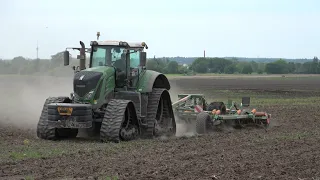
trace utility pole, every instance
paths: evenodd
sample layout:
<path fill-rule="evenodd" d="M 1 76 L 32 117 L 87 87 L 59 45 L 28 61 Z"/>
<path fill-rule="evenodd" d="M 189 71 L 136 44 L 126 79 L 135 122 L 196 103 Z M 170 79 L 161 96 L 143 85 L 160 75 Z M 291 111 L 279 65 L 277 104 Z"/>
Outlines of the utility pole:
<path fill-rule="evenodd" d="M 38 58 L 38 53 L 39 49 L 38 44 L 38 40 L 37 42 L 37 46 L 36 50 L 37 52 L 37 60 Z"/>

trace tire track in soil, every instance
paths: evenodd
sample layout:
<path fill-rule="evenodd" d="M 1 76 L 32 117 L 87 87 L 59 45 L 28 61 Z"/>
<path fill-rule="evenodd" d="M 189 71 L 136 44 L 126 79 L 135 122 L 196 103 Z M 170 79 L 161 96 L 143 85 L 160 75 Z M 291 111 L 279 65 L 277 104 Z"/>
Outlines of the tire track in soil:
<path fill-rule="evenodd" d="M 318 148 L 319 136 L 315 137 L 304 137 L 297 139 L 293 136 L 288 136 L 286 140 L 281 137 L 288 133 L 292 133 L 288 130 L 291 126 L 285 117 L 296 111 L 295 109 L 286 111 L 281 110 L 277 112 L 278 107 L 274 106 L 265 108 L 279 116 L 278 120 L 280 124 L 276 127 L 266 132 L 262 129 L 251 129 L 237 130 L 230 133 L 217 133 L 200 137 L 194 137 L 186 139 L 150 142 L 146 148 L 133 145 L 129 145 L 118 152 L 111 153 L 102 149 L 94 150 L 90 152 L 80 152 L 66 156 L 62 156 L 51 158 L 25 160 L 18 163 L 8 164 L 0 164 L 2 168 L 2 174 L 0 170 L 0 177 L 5 178 L 12 176 L 17 177 L 21 175 L 33 174 L 36 179 L 58 179 L 64 177 L 76 178 L 81 177 L 101 177 L 105 175 L 117 175 L 121 179 L 151 179 L 155 178 L 160 179 L 192 179 L 211 179 L 214 175 L 221 179 L 272 179 L 276 178 L 285 179 L 309 178 L 319 176 L 320 168 L 320 158 Z M 303 127 L 307 123 L 313 123 L 315 119 L 308 117 L 303 120 L 292 117 L 291 121 L 293 121 L 296 127 Z M 318 105 L 310 107 L 300 107 L 302 111 L 319 109 Z M 310 127 L 306 127 L 302 130 L 308 130 L 319 135 L 318 131 Z M 293 133 L 300 133 L 301 129 L 296 129 Z M 320 116 L 319 111 L 315 115 Z"/>

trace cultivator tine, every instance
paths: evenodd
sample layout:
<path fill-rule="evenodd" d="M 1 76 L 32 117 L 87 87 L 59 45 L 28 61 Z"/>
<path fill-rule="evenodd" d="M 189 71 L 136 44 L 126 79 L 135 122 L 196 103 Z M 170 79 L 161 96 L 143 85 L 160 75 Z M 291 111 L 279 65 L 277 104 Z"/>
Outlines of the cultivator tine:
<path fill-rule="evenodd" d="M 234 102 L 233 107 L 234 105 L 234 107 L 238 112 L 239 108 L 238 103 Z"/>
<path fill-rule="evenodd" d="M 264 123 L 260 121 L 260 122 L 264 127 L 265 129 L 265 131 L 270 123 L 270 121 L 271 115 L 265 112 L 255 112 L 255 116 L 258 117 L 264 117 L 265 116 L 267 118 L 265 123 Z"/>

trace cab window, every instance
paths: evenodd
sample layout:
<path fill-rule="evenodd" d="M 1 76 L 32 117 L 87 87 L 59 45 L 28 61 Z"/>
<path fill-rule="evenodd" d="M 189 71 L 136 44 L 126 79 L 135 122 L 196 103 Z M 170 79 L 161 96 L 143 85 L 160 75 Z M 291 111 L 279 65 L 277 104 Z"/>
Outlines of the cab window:
<path fill-rule="evenodd" d="M 134 50 L 130 50 L 130 68 L 138 68 L 139 64 L 140 64 L 140 60 L 139 51 L 134 52 Z"/>
<path fill-rule="evenodd" d="M 96 51 L 93 52 L 92 59 L 92 63 L 91 67 L 103 66 L 105 65 L 106 53 L 106 49 L 104 48 L 97 48 Z"/>

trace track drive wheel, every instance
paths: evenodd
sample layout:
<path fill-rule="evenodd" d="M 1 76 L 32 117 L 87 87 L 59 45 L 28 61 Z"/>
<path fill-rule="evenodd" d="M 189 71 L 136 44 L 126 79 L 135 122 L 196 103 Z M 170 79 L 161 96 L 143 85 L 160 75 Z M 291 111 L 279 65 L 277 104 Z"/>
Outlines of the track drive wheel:
<path fill-rule="evenodd" d="M 201 112 L 197 115 L 196 122 L 196 132 L 199 134 L 205 134 L 212 131 L 213 129 L 213 123 L 211 118 L 209 114 L 205 112 Z"/>
<path fill-rule="evenodd" d="M 62 96 L 60 97 L 50 97 L 46 99 L 41 114 L 39 121 L 37 125 L 37 137 L 42 139 L 51 140 L 56 140 L 60 138 L 72 138 L 76 137 L 78 133 L 78 129 L 59 129 L 52 127 L 48 126 L 47 119 L 48 121 L 48 104 L 55 103 L 65 103 L 70 102 L 70 99 L 67 97 Z"/>
<path fill-rule="evenodd" d="M 152 92 L 149 95 L 148 100 L 148 104 L 146 120 L 147 126 L 144 132 L 144 137 L 147 138 L 151 138 L 155 136 L 160 136 L 164 135 L 171 136 L 176 134 L 176 124 L 174 115 L 172 107 L 172 104 L 169 92 L 165 89 L 159 88 L 154 88 Z"/>
<path fill-rule="evenodd" d="M 140 135 L 140 130 L 135 108 L 133 102 L 129 100 L 113 99 L 108 103 L 106 110 L 101 126 L 100 131 L 100 140 L 103 142 L 111 141 L 112 142 L 118 143 L 121 141 L 127 141 L 135 139 Z"/>

